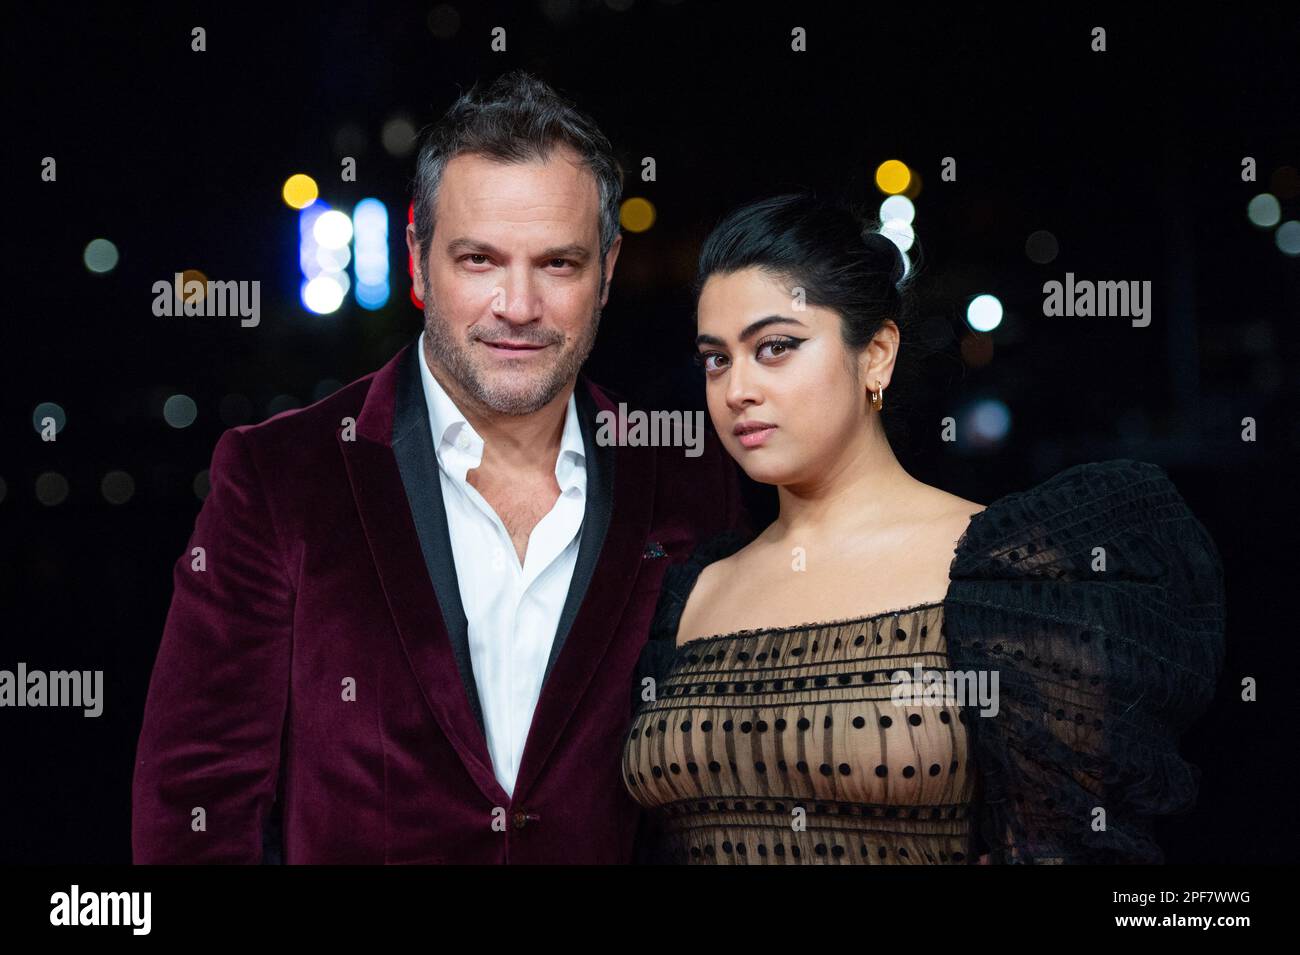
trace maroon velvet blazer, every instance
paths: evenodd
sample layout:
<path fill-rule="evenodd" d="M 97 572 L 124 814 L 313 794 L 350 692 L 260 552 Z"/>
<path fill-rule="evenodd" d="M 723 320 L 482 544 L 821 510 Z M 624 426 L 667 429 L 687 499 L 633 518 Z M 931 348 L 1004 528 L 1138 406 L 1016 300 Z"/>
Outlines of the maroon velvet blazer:
<path fill-rule="evenodd" d="M 624 734 L 631 721 L 632 679 L 668 565 L 686 560 L 698 541 L 731 527 L 749 531 L 734 464 L 708 430 L 703 455 L 689 458 L 682 447 L 601 446 L 595 442 L 598 410 L 617 411 L 616 400 L 580 374 L 575 392 L 587 458 L 588 492 L 577 563 L 511 799 L 496 781 L 485 741 L 414 341 L 381 368 L 308 407 L 224 432 L 214 448 L 208 494 L 173 574 L 174 592 L 146 701 L 133 778 L 132 841 L 135 862 L 314 863 L 622 863 L 632 861 L 641 814 L 619 777 Z"/>

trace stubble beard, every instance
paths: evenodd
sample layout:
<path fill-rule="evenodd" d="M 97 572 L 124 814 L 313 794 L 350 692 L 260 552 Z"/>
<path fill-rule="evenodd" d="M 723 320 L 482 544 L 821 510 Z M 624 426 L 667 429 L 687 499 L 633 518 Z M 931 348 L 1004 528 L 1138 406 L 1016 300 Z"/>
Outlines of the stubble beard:
<path fill-rule="evenodd" d="M 483 347 L 473 339 L 459 340 L 439 316 L 433 303 L 426 298 L 424 308 L 426 346 L 430 359 L 445 369 L 466 396 L 481 406 L 499 414 L 524 415 L 535 413 L 555 398 L 576 376 L 593 348 L 602 310 L 599 306 L 595 307 L 583 335 L 566 350 L 563 341 L 547 343 L 550 348 L 558 350 L 558 357 L 549 367 L 533 370 L 524 369 L 498 376 L 505 380 L 491 381 L 482 362 L 476 361 L 470 350 Z"/>

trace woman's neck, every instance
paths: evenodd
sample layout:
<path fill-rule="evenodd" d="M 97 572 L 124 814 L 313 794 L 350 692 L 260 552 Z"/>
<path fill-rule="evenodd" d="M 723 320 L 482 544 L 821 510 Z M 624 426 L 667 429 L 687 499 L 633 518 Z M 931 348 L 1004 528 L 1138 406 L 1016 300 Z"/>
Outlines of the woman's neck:
<path fill-rule="evenodd" d="M 913 504 L 926 486 L 909 475 L 898 461 L 887 441 L 877 428 L 847 449 L 828 470 L 810 482 L 778 486 L 780 510 L 778 517 L 763 534 L 773 543 L 795 540 L 805 541 L 830 538 L 857 529 L 881 528 L 898 523 L 911 514 Z"/>

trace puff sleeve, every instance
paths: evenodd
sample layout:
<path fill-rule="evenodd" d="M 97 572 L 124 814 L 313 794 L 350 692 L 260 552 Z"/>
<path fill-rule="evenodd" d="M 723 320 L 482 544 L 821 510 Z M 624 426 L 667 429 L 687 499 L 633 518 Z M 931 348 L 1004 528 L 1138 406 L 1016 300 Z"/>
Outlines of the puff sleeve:
<path fill-rule="evenodd" d="M 944 618 L 952 669 L 998 674 L 997 714 L 966 711 L 980 784 L 978 832 L 994 863 L 1041 864 L 1160 863 L 1165 859 L 1150 830 L 1153 817 L 1185 811 L 1195 803 L 1201 772 L 1178 753 L 1178 737 L 1208 706 L 1223 663 L 1225 610 L 1222 565 L 1214 543 L 1160 466 L 1123 459 L 1074 466 L 1030 490 L 1004 496 L 974 517 L 954 552 Z"/>

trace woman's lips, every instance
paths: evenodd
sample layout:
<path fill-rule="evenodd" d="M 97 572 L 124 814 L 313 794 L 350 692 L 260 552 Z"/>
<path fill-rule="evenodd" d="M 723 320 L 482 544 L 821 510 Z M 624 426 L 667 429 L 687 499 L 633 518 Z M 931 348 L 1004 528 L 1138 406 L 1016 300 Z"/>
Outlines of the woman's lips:
<path fill-rule="evenodd" d="M 740 443 L 746 448 L 754 448 L 763 445 L 777 426 L 773 425 L 756 430 L 748 431 L 737 436 Z"/>

